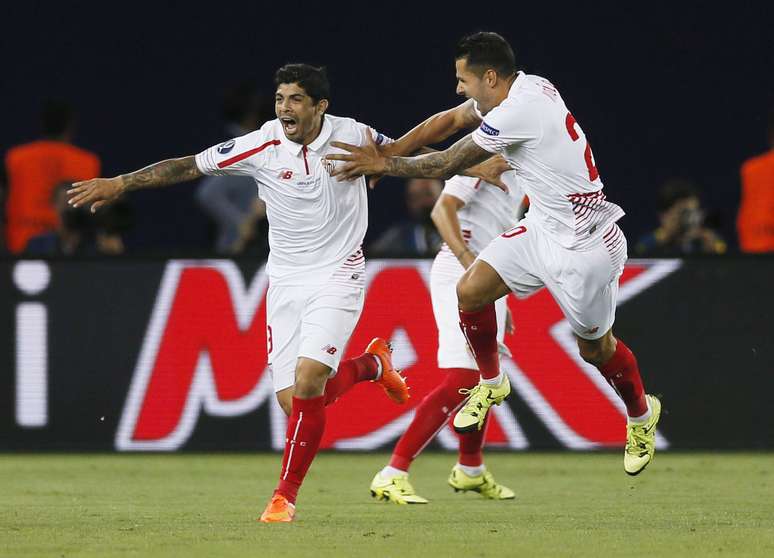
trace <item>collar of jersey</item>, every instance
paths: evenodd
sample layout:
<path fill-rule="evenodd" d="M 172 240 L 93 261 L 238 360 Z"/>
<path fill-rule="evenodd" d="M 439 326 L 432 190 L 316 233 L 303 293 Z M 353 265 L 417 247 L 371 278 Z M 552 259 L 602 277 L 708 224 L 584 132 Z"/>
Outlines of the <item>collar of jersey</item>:
<path fill-rule="evenodd" d="M 526 74 L 522 71 L 518 71 L 517 76 L 510 88 L 508 96 L 511 97 L 523 86 L 526 81 Z"/>
<path fill-rule="evenodd" d="M 329 119 L 324 116 L 320 133 L 314 141 L 307 146 L 308 149 L 316 152 L 320 150 L 326 143 L 330 137 L 332 132 L 332 125 Z M 304 146 L 286 139 L 284 143 L 291 152 L 295 155 L 298 155 Z"/>

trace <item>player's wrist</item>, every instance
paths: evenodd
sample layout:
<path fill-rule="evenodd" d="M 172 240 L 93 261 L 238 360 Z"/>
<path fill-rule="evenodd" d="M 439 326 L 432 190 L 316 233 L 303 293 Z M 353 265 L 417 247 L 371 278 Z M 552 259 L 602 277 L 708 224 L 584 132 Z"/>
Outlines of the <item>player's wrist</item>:
<path fill-rule="evenodd" d="M 463 257 L 466 253 L 471 253 L 470 248 L 466 247 L 454 253 L 455 257 L 459 259 Z"/>
<path fill-rule="evenodd" d="M 116 178 L 116 182 L 118 190 L 118 194 L 120 195 L 131 189 L 130 181 L 127 175 L 120 175 Z"/>

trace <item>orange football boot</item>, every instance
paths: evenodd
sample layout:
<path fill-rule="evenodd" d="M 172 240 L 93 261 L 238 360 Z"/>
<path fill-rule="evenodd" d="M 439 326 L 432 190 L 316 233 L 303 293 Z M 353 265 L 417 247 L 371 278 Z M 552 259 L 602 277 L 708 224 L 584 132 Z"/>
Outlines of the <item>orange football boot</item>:
<path fill-rule="evenodd" d="M 410 398 L 409 389 L 406 384 L 405 380 L 393 366 L 391 354 L 392 350 L 391 346 L 386 340 L 377 337 L 372 340 L 364 351 L 377 357 L 381 363 L 382 371 L 381 378 L 372 381 L 381 385 L 390 399 L 399 404 L 404 404 Z"/>
<path fill-rule="evenodd" d="M 267 506 L 260 518 L 261 522 L 269 523 L 276 522 L 289 522 L 293 521 L 295 514 L 295 505 L 290 503 L 285 497 L 279 494 L 275 494 Z"/>

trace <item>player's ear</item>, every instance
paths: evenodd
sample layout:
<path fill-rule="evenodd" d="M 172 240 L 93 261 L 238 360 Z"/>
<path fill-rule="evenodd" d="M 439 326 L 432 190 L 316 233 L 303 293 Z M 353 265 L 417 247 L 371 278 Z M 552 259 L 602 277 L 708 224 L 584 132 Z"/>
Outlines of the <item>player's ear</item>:
<path fill-rule="evenodd" d="M 317 104 L 317 110 L 319 114 L 324 114 L 327 110 L 329 105 L 329 101 L 326 99 L 321 99 Z"/>
<path fill-rule="evenodd" d="M 484 78 L 486 82 L 489 87 L 495 87 L 497 83 L 497 79 L 498 77 L 496 72 L 492 69 L 485 70 Z"/>

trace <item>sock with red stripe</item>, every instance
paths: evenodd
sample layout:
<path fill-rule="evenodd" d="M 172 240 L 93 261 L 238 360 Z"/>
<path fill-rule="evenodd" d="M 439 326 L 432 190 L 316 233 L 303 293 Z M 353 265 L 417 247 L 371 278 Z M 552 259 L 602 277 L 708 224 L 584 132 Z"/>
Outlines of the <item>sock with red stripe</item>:
<path fill-rule="evenodd" d="M 293 396 L 292 411 L 287 424 L 286 442 L 279 482 L 274 494 L 281 494 L 291 503 L 295 504 L 298 491 L 309 468 L 318 450 L 325 426 L 326 417 L 324 395 L 310 399 L 300 399 Z"/>
<path fill-rule="evenodd" d="M 499 360 L 497 340 L 497 320 L 494 302 L 477 311 L 467 311 L 459 310 L 460 326 L 478 365 L 481 377 L 485 380 L 493 380 L 500 377 Z"/>
<path fill-rule="evenodd" d="M 459 393 L 459 389 L 463 388 L 470 389 L 478 383 L 478 373 L 474 370 L 459 368 L 444 369 L 446 376 L 444 381 L 423 399 L 416 409 L 413 420 L 398 442 L 393 452 L 389 465 L 407 472 L 412 462 L 444 426 L 466 396 Z"/>
<path fill-rule="evenodd" d="M 618 338 L 615 352 L 608 362 L 598 368 L 607 381 L 613 386 L 626 405 L 627 413 L 630 417 L 640 417 L 648 412 L 648 406 L 636 358 L 628 347 Z"/>
<path fill-rule="evenodd" d="M 324 394 L 325 398 L 325 404 L 328 405 L 334 402 L 358 382 L 368 381 L 376 379 L 379 371 L 379 365 L 374 355 L 365 353 L 356 358 L 342 361 L 339 365 L 336 375 L 327 380 Z"/>

